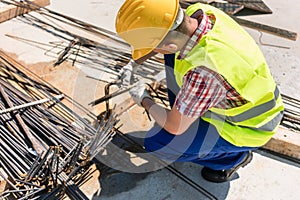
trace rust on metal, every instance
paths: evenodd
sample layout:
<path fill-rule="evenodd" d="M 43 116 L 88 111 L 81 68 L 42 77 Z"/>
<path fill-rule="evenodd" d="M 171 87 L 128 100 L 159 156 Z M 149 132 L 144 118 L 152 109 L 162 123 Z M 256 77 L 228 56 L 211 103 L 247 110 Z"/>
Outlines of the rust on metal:
<path fill-rule="evenodd" d="M 261 0 L 227 0 L 228 2 L 240 5 L 242 5 L 246 8 L 261 12 L 262 13 L 271 14 L 272 12 L 272 10 Z"/>
<path fill-rule="evenodd" d="M 233 15 L 237 13 L 243 9 L 244 7 L 244 5 L 242 5 L 230 3 L 213 2 L 209 5 L 211 5 L 221 10 L 230 15 Z"/>
<path fill-rule="evenodd" d="M 251 21 L 243 19 L 233 16 L 231 16 L 233 19 L 241 25 L 246 27 L 251 28 L 268 33 L 274 35 L 285 38 L 291 40 L 296 41 L 298 36 L 296 32 L 294 32 L 287 30 L 279 28 L 274 27 L 267 25 Z"/>
<path fill-rule="evenodd" d="M 11 4 L 0 8 L 0 23 L 11 19 L 16 17 L 27 13 L 38 8 L 34 8 L 28 7 L 27 9 L 28 4 L 22 1 L 23 2 L 18 2 L 24 6 L 21 7 L 16 4 Z M 32 0 L 34 1 L 29 1 L 31 2 L 40 6 L 40 7 L 44 7 L 50 4 L 50 0 Z M 12 2 L 8 0 L 6 1 L 0 1 L 4 3 L 8 2 L 6 3 Z"/>

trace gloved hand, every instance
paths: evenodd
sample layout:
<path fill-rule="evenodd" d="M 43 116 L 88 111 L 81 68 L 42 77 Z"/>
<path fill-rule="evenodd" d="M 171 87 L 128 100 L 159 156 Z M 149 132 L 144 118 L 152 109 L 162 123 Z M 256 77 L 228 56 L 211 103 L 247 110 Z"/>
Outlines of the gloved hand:
<path fill-rule="evenodd" d="M 138 86 L 133 87 L 129 92 L 132 97 L 134 101 L 137 105 L 142 106 L 142 104 L 141 104 L 144 98 L 147 98 L 145 97 L 152 99 L 152 98 L 146 89 L 146 84 L 143 82 L 141 82 L 136 85 Z"/>
<path fill-rule="evenodd" d="M 133 59 L 129 59 L 131 60 L 120 70 L 119 75 L 119 80 L 121 81 L 120 85 L 124 87 L 128 87 L 129 85 L 133 84 L 134 78 L 134 74 L 135 68 L 140 64 L 137 64 Z"/>

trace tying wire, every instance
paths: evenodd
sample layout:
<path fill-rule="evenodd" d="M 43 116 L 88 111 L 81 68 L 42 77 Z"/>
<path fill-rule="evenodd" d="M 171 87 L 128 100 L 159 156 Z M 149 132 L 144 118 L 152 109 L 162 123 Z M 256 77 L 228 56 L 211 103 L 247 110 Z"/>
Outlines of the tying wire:
<path fill-rule="evenodd" d="M 217 200 L 217 198 L 212 194 L 203 188 L 198 184 L 171 166 L 169 166 L 165 161 L 158 159 L 160 158 L 153 157 L 154 160 L 160 164 L 167 167 L 165 168 L 169 170 L 169 171 L 185 182 L 196 190 L 210 199 L 215 200 Z M 123 134 L 118 128 L 114 128 L 115 132 L 115 134 L 117 134 L 127 141 L 133 144 L 134 144 L 135 148 L 142 152 L 147 153 L 146 150 L 135 141 Z M 152 91 L 155 92 L 156 96 L 161 100 L 163 104 L 167 106 L 159 96 L 159 95 L 150 84 L 147 84 Z M 145 110 L 146 111 L 149 118 L 151 120 L 149 113 Z M 109 83 L 107 87 L 108 88 L 111 84 L 115 84 L 113 83 Z M 105 108 L 109 110 L 109 107 L 107 107 Z M 106 93 L 107 91 L 108 89 L 106 89 Z"/>
<path fill-rule="evenodd" d="M 262 34 L 260 31 L 261 35 L 259 39 L 259 40 L 262 45 L 271 46 L 282 48 L 288 48 L 290 47 L 285 47 L 274 45 L 267 44 L 263 43 L 261 37 L 262 39 Z M 77 55 L 80 56 L 77 52 L 76 57 Z M 79 49 L 78 50 L 79 52 Z M 163 103 L 164 103 L 164 102 L 163 101 Z M 214 198 L 213 197 L 213 199 L 214 199 Z"/>
<path fill-rule="evenodd" d="M 290 47 L 288 47 L 276 45 L 264 43 L 262 40 L 263 34 L 263 32 L 259 31 L 258 31 L 260 34 L 259 38 L 259 42 L 261 45 L 275 47 L 279 48 L 290 49 Z"/>
<path fill-rule="evenodd" d="M 49 92 L 49 93 L 51 97 L 51 89 L 43 86 L 44 87 L 37 86 L 37 82 L 33 80 L 30 77 L 27 81 L 25 78 L 23 72 L 20 72 L 18 68 L 13 67 L 17 67 L 11 63 L 8 62 L 9 58 L 4 59 L 0 53 L 1 57 L 2 65 L 7 64 L 1 68 L 1 73 L 5 73 L 8 77 L 9 74 L 11 76 L 11 80 L 15 81 L 19 80 L 19 78 L 23 77 L 22 81 L 16 83 L 18 84 L 22 84 L 19 86 L 25 90 L 30 90 L 30 92 L 33 92 L 33 88 L 35 88 L 40 93 L 35 96 L 37 98 L 46 94 L 43 92 Z M 44 176 L 43 173 L 46 173 L 47 170 L 51 168 L 51 173 L 55 173 L 54 174 L 50 174 L 55 185 L 57 179 L 56 177 L 58 169 L 58 151 L 56 151 L 49 162 L 47 160 L 48 160 L 47 156 L 43 157 L 47 159 L 43 161 L 42 159 L 38 161 L 33 161 L 32 168 L 26 169 L 26 173 L 28 171 L 26 179 L 30 179 L 36 177 Z M 34 114 L 33 110 L 30 111 L 22 112 L 23 117 L 24 121 L 28 122 L 35 123 L 34 126 L 35 126 L 47 123 L 43 117 L 32 115 Z M 21 95 L 20 98 L 16 98 L 14 95 L 12 99 L 13 86 L 9 87 L 9 84 L 4 84 L 5 88 L 7 85 L 10 89 L 10 97 L 14 105 L 17 105 L 22 104 L 22 101 L 28 101 L 28 98 L 31 99 L 31 98 L 22 96 L 21 92 L 16 92 L 17 95 Z M 22 163 L 17 163 L 13 160 L 9 160 L 9 162 L 13 162 L 12 164 L 16 166 L 12 168 L 18 171 L 15 172 L 17 176 L 9 176 L 15 179 L 20 179 L 24 173 L 23 172 L 18 170 L 19 168 L 28 168 L 23 166 L 21 167 L 20 164 Z M 18 199 L 22 198 L 26 199 L 27 198 L 38 198 L 39 194 L 41 193 L 37 194 L 35 192 L 31 192 L 31 193 L 21 195 Z M 12 157 L 13 156 L 8 156 L 2 155 L 2 152 L 7 152 L 2 150 L 1 151 L 1 156 L 5 156 L 4 161 L 8 160 L 7 159 Z M 11 170 L 7 169 L 7 167 L 1 162 L 1 167 L 2 165 L 5 170 L 6 171 L 11 172 Z M 75 165 L 79 164 L 74 162 L 75 157 L 74 159 L 73 159 L 69 162 L 73 161 L 73 165 L 71 162 L 70 166 Z M 18 157 L 15 160 L 25 161 L 26 160 Z M 45 118 L 47 119 L 48 114 L 50 114 L 50 118 L 51 117 L 50 113 L 43 113 L 45 114 Z M 14 77 L 12 73 L 18 74 L 18 78 Z M 24 187 L 25 188 L 31 185 L 32 187 L 32 184 L 25 184 Z M 76 154 L 76 158 L 79 156 L 78 151 L 80 150 L 78 150 Z M 5 77 L 3 77 L 4 79 L 0 78 L 0 80 L 4 82 Z M 50 129 L 56 133 L 56 130 L 52 129 Z M 12 166 L 8 162 L 7 166 Z M 44 131 L 40 132 L 46 133 L 47 131 L 48 130 Z M 38 121 L 43 120 L 43 123 Z M 10 70 L 9 73 L 5 71 Z M 0 146 L 4 145 L 2 142 Z M 38 110 L 40 111 L 43 112 L 43 108 L 42 110 Z M 54 119 L 58 120 L 58 117 Z M 75 145 L 71 145 L 72 148 Z M 40 193 L 43 190 L 39 190 Z M 67 141 L 66 141 L 62 143 L 69 142 Z M 55 137 L 59 137 L 61 136 L 57 136 Z M 37 197 L 33 197 L 34 196 L 38 196 Z M 64 136 L 63 138 L 60 139 L 64 139 Z M 27 124 L 30 125 L 30 123 Z M 67 128 L 66 125 L 65 128 Z M 13 69 L 10 68 L 12 67 Z M 32 118 L 27 118 L 30 117 Z"/>

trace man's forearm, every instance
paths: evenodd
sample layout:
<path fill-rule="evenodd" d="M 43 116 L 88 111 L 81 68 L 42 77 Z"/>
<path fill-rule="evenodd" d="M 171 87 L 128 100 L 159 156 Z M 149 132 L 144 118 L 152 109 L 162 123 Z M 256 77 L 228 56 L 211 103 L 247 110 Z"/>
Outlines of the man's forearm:
<path fill-rule="evenodd" d="M 170 110 L 168 110 L 162 107 L 157 104 L 150 98 L 146 97 L 147 98 L 144 98 L 141 104 L 150 114 L 158 124 L 159 125 L 167 131 L 172 134 L 177 135 L 183 134 L 189 127 L 197 118 L 193 118 L 183 115 L 174 107 Z"/>
<path fill-rule="evenodd" d="M 160 126 L 164 128 L 167 118 L 167 113 L 168 111 L 164 108 L 155 103 L 152 99 L 148 98 L 144 98 L 142 102 L 142 106 L 145 108 L 158 124 Z"/>

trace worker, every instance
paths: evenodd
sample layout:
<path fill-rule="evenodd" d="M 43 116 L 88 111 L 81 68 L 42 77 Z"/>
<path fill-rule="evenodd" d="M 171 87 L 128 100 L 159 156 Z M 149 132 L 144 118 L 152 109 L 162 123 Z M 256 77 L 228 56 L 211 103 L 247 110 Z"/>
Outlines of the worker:
<path fill-rule="evenodd" d="M 252 152 L 269 141 L 280 124 L 284 108 L 280 94 L 263 55 L 253 38 L 229 16 L 220 10 L 207 4 L 196 3 L 183 10 L 179 4 L 179 0 L 126 0 L 119 10 L 116 19 L 116 30 L 119 36 L 132 46 L 132 59 L 126 66 L 124 71 L 130 72 L 144 60 L 155 53 L 164 53 L 168 93 L 171 109 L 164 108 L 154 102 L 146 90 L 144 84 L 140 84 L 129 91 L 136 104 L 145 108 L 156 122 L 155 126 L 147 132 L 144 142 L 145 149 L 152 154 L 164 160 L 172 162 L 192 162 L 202 165 L 201 175 L 205 180 L 218 183 L 233 180 L 238 169 L 248 164 L 253 156 Z M 127 75 L 127 84 L 130 84 L 130 79 Z"/>

